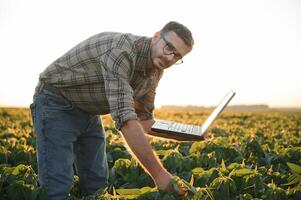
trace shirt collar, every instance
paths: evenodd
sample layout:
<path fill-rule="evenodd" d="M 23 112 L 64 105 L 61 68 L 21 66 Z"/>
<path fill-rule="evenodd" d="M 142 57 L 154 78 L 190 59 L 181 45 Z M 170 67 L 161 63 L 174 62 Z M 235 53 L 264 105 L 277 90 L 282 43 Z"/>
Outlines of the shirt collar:
<path fill-rule="evenodd" d="M 135 51 L 137 54 L 137 58 L 136 63 L 135 70 L 143 73 L 144 76 L 146 76 L 150 74 L 152 74 L 156 71 L 162 71 L 164 70 L 159 70 L 155 67 L 153 65 L 151 58 L 151 38 L 147 37 L 142 37 L 137 40 L 136 40 L 134 45 Z"/>

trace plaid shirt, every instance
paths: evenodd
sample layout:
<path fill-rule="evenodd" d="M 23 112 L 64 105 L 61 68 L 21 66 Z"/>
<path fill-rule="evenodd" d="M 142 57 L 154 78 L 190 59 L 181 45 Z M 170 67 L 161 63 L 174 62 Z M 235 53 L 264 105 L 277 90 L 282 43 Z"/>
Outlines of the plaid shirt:
<path fill-rule="evenodd" d="M 153 115 L 155 92 L 159 81 L 163 74 L 163 70 L 158 70 L 153 66 L 150 60 L 151 38 L 137 36 L 130 34 L 108 32 L 104 32 L 91 37 L 77 45 L 55 61 L 40 74 L 40 81 L 47 83 L 59 89 L 62 95 L 80 108 L 92 114 L 106 114 L 111 113 L 113 120 L 114 118 L 116 128 L 120 129 L 123 123 L 131 119 L 152 119 Z"/>

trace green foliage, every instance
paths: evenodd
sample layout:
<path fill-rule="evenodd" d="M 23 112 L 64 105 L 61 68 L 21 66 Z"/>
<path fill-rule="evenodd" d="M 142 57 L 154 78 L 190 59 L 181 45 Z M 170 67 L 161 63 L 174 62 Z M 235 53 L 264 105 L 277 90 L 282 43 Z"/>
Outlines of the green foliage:
<path fill-rule="evenodd" d="M 0 181 L 0 189 L 1 193 L 0 194 L 2 198 L 7 199 L 17 200 L 22 199 L 28 200 L 43 199 L 47 199 L 47 195 L 45 191 L 42 188 L 38 187 L 37 178 L 37 176 L 33 169 L 29 166 L 28 166 L 21 164 L 15 167 L 2 167 L 0 172 L 1 176 Z"/>
<path fill-rule="evenodd" d="M 150 138 L 150 142 L 163 164 L 174 176 L 171 182 L 173 192 L 169 193 L 157 189 L 152 180 L 127 149 L 118 131 L 114 128 L 110 116 L 102 116 L 106 132 L 106 148 L 110 175 L 108 188 L 101 190 L 90 196 L 84 198 L 80 196 L 79 180 L 77 176 L 74 177 L 74 184 L 69 199 L 77 200 L 82 199 L 121 199 L 166 200 L 185 199 L 189 200 L 210 199 L 237 199 L 241 200 L 258 199 L 301 199 L 301 113 L 268 112 L 264 113 L 226 113 L 217 120 L 209 132 L 209 136 L 206 140 L 197 142 L 179 142 Z M 31 116 L 27 109 L 10 109 L 0 108 L 0 199 L 47 199 L 47 193 L 38 185 L 36 164 L 35 137 L 32 129 Z M 207 112 L 158 112 L 156 117 L 194 124 L 199 124 L 208 116 Z M 178 185 L 182 186 L 187 191 L 184 197 L 178 195 Z"/>

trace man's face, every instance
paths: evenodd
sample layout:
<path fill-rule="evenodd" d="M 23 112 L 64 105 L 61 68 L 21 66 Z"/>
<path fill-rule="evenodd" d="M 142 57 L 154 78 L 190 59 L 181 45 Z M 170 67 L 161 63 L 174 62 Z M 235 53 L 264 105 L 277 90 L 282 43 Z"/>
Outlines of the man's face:
<path fill-rule="evenodd" d="M 192 49 L 184 43 L 184 42 L 175 32 L 171 31 L 169 32 L 168 32 L 163 35 L 158 32 L 153 36 L 152 41 L 151 58 L 154 66 L 161 70 L 164 69 L 168 68 L 177 62 L 179 62 L 185 55 L 189 53 Z"/>

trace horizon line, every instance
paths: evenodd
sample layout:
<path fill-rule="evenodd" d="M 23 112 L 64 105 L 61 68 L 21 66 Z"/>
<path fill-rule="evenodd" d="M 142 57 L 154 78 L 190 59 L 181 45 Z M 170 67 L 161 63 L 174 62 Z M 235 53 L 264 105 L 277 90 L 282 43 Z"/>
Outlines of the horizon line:
<path fill-rule="evenodd" d="M 301 109 L 301 106 L 271 106 L 267 104 L 232 104 L 234 105 L 229 105 L 226 107 L 266 107 L 266 109 L 271 109 L 275 108 L 279 109 L 283 108 L 288 109 Z M 205 108 L 209 108 L 216 107 L 216 105 L 204 106 L 206 105 L 202 105 L 184 104 L 186 105 L 180 104 L 182 105 L 176 104 L 164 104 L 156 107 L 155 109 L 158 109 L 164 107 L 170 106 L 171 107 L 194 107 Z M 29 108 L 29 104 L 28 106 L 22 105 L 23 106 L 9 105 L 0 105 L 0 108 Z"/>

